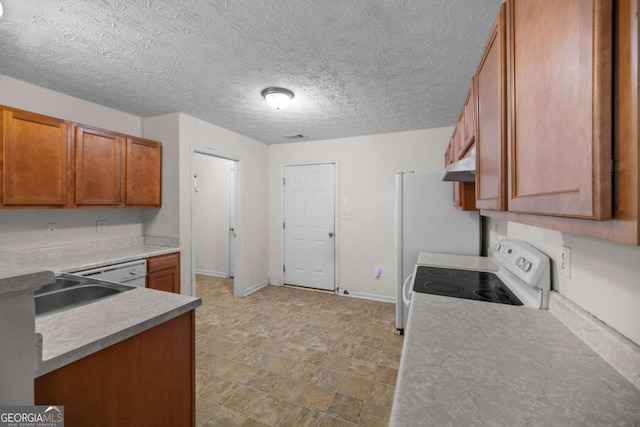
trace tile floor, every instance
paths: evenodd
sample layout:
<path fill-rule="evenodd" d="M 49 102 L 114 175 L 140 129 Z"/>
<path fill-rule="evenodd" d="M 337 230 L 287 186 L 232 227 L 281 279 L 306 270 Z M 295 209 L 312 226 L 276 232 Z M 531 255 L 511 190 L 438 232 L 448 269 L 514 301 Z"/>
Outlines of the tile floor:
<path fill-rule="evenodd" d="M 203 299 L 203 305 L 196 310 L 196 395 L 197 426 L 388 426 L 403 338 L 393 334 L 396 307 L 392 304 L 339 296 L 329 293 L 286 287 L 268 286 L 244 298 L 234 298 L 232 280 L 197 275 L 197 295 Z"/>

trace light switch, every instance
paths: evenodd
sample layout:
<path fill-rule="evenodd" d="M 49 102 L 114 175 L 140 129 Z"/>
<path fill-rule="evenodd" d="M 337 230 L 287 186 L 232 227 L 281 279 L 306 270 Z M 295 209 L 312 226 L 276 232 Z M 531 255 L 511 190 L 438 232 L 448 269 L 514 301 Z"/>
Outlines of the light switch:
<path fill-rule="evenodd" d="M 345 209 L 344 207 L 340 212 L 340 218 L 343 219 L 351 219 L 351 214 L 350 209 Z"/>
<path fill-rule="evenodd" d="M 348 207 L 350 204 L 350 199 L 348 197 L 344 197 L 343 200 L 343 205 L 344 207 Z"/>

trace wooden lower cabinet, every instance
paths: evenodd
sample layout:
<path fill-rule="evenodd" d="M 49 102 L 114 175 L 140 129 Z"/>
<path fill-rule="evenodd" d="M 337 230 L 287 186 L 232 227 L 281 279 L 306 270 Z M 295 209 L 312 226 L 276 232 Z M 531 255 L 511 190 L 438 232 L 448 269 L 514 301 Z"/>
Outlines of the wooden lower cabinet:
<path fill-rule="evenodd" d="M 180 253 L 173 253 L 147 259 L 147 278 L 146 287 L 153 289 L 176 293 L 180 293 Z"/>
<path fill-rule="evenodd" d="M 65 426 L 191 426 L 195 425 L 195 362 L 194 311 L 190 311 L 141 333 L 35 379 L 35 405 L 64 405 Z"/>

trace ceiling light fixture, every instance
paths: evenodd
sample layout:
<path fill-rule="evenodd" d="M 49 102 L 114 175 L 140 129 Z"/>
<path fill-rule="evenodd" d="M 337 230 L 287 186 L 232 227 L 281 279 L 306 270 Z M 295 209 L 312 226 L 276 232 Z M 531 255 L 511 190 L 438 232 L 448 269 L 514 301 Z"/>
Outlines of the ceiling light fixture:
<path fill-rule="evenodd" d="M 1 2 L 0 4 L 0 18 L 2 17 L 3 13 L 3 7 Z"/>
<path fill-rule="evenodd" d="M 294 97 L 294 93 L 287 89 L 275 87 L 270 87 L 262 90 L 262 95 L 270 106 L 275 109 L 278 110 L 285 108 Z"/>

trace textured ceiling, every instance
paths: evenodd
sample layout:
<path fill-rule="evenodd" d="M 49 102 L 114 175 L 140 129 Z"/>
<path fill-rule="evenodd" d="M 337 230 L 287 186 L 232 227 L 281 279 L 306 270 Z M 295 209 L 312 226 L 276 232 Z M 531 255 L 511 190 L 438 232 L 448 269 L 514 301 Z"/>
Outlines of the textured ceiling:
<path fill-rule="evenodd" d="M 284 136 L 303 134 L 306 141 L 454 125 L 501 0 L 89 0 L 2 0 L 4 15 L 0 20 L 0 73 L 15 78 L 146 118 L 170 112 L 182 112 L 266 143 L 291 142 Z M 282 111 L 271 110 L 259 93 L 268 86 L 282 86 L 296 93 L 293 102 Z"/>

